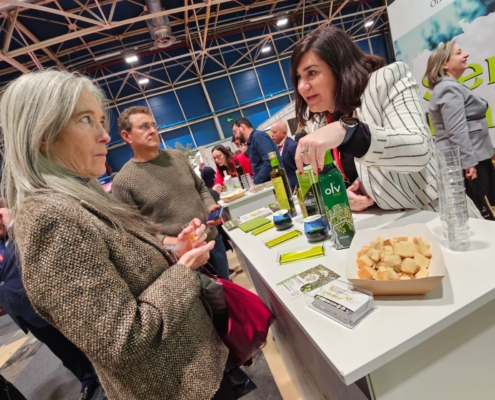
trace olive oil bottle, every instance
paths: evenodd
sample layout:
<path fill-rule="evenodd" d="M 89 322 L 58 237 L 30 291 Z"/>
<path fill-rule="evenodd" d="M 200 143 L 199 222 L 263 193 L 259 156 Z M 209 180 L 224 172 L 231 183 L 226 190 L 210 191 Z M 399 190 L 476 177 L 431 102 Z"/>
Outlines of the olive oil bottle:
<path fill-rule="evenodd" d="M 330 151 L 326 151 L 323 171 L 319 175 L 319 183 L 333 236 L 336 249 L 342 249 L 349 248 L 355 233 L 355 227 L 353 222 L 352 213 L 350 208 L 343 177 L 340 171 L 335 165 Z"/>
<path fill-rule="evenodd" d="M 318 176 L 314 175 L 311 165 L 309 165 L 304 167 L 304 171 L 303 175 L 297 174 L 302 200 L 305 206 L 307 216 L 322 215 L 326 223 L 329 227 L 327 215 L 318 181 Z"/>
<path fill-rule="evenodd" d="M 272 180 L 276 198 L 280 205 L 281 209 L 287 209 L 291 217 L 295 217 L 297 213 L 292 197 L 292 195 L 288 179 L 286 173 L 284 169 L 280 167 L 276 152 L 269 152 L 268 156 L 271 162 L 272 170 L 270 174 L 271 180 Z"/>

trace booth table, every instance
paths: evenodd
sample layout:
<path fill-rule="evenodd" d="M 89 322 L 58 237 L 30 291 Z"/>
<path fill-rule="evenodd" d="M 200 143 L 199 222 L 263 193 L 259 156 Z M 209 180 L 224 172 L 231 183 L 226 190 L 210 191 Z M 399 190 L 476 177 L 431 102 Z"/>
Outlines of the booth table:
<path fill-rule="evenodd" d="M 276 202 L 273 190 L 273 186 L 270 186 L 255 193 L 247 192 L 245 196 L 231 202 L 226 203 L 221 200 L 218 203 L 223 207 L 225 212 L 224 219 L 227 220 L 233 219 L 259 209 L 263 207 L 267 207 L 270 203 Z"/>
<path fill-rule="evenodd" d="M 345 281 L 345 264 L 349 250 L 334 250 L 332 240 L 325 240 L 326 256 L 282 266 L 275 260 L 279 251 L 292 251 L 297 246 L 309 246 L 304 235 L 272 249 L 262 243 L 282 233 L 272 229 L 257 236 L 235 229 L 229 232 L 241 265 L 252 281 L 259 295 L 276 316 L 276 321 L 272 327 L 277 346 L 291 377 L 303 399 L 362 400 L 366 399 L 389 400 L 481 400 L 495 399 L 495 223 L 483 220 L 470 220 L 471 234 L 471 250 L 467 252 L 453 252 L 448 249 L 438 214 L 422 211 L 390 212 L 374 209 L 368 212 L 354 215 L 356 230 L 400 227 L 415 223 L 425 223 L 438 241 L 443 252 L 447 270 L 446 275 L 433 291 L 423 296 L 391 296 L 375 297 L 375 309 L 360 321 L 354 329 L 349 329 L 309 308 L 305 296 L 290 300 L 276 284 L 285 279 L 320 264 L 338 273 Z M 295 228 L 304 231 L 300 212 L 294 220 Z"/>

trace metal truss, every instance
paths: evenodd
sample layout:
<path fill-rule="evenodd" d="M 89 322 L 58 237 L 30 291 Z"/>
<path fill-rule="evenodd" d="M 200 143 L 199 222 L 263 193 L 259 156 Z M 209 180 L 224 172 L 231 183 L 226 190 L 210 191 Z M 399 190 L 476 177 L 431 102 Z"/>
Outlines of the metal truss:
<path fill-rule="evenodd" d="M 34 1 L 3 0 L 0 7 L 0 79 L 5 83 L 21 73 L 53 66 L 84 72 L 106 89 L 109 99 L 108 107 L 113 108 L 173 91 L 182 110 L 176 90 L 197 84 L 201 85 L 218 131 L 222 132 L 218 118 L 222 114 L 238 110 L 242 113 L 231 76 L 242 71 L 254 70 L 262 95 L 270 95 L 264 92 L 255 68 L 272 63 L 278 63 L 286 90 L 271 97 L 290 96 L 292 88 L 283 70 L 282 62 L 290 57 L 296 42 L 307 33 L 323 25 L 331 23 L 341 27 L 356 41 L 368 41 L 372 52 L 371 39 L 388 31 L 385 3 L 372 7 L 368 0 L 185 0 L 163 1 L 165 9 L 158 13 L 148 14 L 144 0 L 78 0 L 68 1 L 56 0 Z M 205 83 L 221 76 L 227 77 L 238 104 L 228 111 L 215 111 Z M 149 19 L 165 15 L 169 17 L 172 30 L 177 42 L 169 48 L 153 49 L 150 33 L 144 22 Z M 126 64 L 122 57 L 131 51 L 147 61 L 134 65 Z M 290 20 L 286 26 L 277 26 L 276 22 L 281 16 Z M 174 66 L 181 69 L 181 73 L 172 77 L 169 72 Z M 139 84 L 140 78 L 146 78 L 154 84 Z M 266 46 L 271 46 L 271 52 L 267 55 L 261 51 Z M 118 55 L 99 61 L 94 61 L 113 53 Z M 374 21 L 372 27 L 364 28 L 366 21 Z M 260 104 L 265 100 L 256 100 L 248 105 Z M 186 122 L 173 128 L 190 125 Z M 212 116 L 194 120 L 199 122 Z M 50 35 L 51 29 L 59 33 Z M 67 3 L 78 7 L 68 8 Z"/>

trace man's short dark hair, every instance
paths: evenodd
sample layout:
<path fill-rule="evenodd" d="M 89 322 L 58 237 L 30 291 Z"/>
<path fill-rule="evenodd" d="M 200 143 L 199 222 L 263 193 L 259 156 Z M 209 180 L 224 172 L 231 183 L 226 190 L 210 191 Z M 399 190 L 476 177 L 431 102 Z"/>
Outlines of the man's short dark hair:
<path fill-rule="evenodd" d="M 242 117 L 238 119 L 233 123 L 232 127 L 234 126 L 238 127 L 242 124 L 249 128 L 253 128 L 253 127 L 252 123 L 246 118 Z"/>

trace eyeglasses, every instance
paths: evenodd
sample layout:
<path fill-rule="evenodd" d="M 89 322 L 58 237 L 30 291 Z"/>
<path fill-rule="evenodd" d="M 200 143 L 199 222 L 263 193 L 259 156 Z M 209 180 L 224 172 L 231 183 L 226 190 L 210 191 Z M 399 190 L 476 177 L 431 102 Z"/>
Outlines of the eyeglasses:
<path fill-rule="evenodd" d="M 157 130 L 158 126 L 156 123 L 153 123 L 149 124 L 144 124 L 134 127 L 137 129 L 142 131 L 146 131 L 146 132 L 150 130 L 151 129 Z"/>
<path fill-rule="evenodd" d="M 223 154 L 218 155 L 212 157 L 214 158 L 212 159 L 216 160 L 222 158 Z"/>

